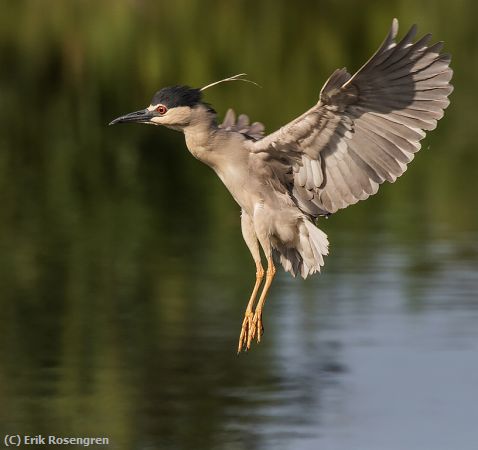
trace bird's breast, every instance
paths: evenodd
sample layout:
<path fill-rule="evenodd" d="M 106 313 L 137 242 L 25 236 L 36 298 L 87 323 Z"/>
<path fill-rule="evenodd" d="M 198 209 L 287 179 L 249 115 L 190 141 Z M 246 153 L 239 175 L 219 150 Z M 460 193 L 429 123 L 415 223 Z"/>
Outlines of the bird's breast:
<path fill-rule="evenodd" d="M 198 145 L 196 146 L 188 146 L 188 148 L 190 152 L 195 158 L 205 162 L 207 162 L 203 160 L 208 159 L 204 157 L 207 153 L 207 151 L 205 147 Z"/>
<path fill-rule="evenodd" d="M 235 164 L 226 164 L 228 165 L 214 168 L 217 174 L 235 200 L 246 212 L 253 212 L 254 205 L 257 201 L 256 194 L 257 190 L 254 188 L 254 184 L 248 173 L 247 167 L 242 166 L 239 162 Z"/>
<path fill-rule="evenodd" d="M 249 163 L 249 152 L 243 145 L 244 138 L 235 134 L 219 132 L 214 135 L 214 138 L 204 141 L 203 136 L 191 133 L 186 133 L 186 144 L 191 154 L 196 158 L 211 167 L 215 172 L 241 208 L 252 214 L 255 203 L 258 199 L 256 194 L 259 190 L 259 186 L 255 186 L 256 180 L 250 170 Z"/>

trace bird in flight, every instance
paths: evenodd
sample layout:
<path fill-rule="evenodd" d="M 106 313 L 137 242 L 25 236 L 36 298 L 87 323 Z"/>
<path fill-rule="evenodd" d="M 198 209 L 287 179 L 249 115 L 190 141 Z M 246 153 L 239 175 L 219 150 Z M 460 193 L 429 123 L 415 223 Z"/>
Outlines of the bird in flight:
<path fill-rule="evenodd" d="M 264 304 L 278 264 L 294 276 L 301 275 L 304 279 L 320 270 L 328 253 L 328 236 L 316 226 L 317 220 L 375 194 L 384 181 L 393 182 L 405 172 L 427 131 L 434 129 L 449 103 L 448 97 L 453 89 L 451 83 L 450 55 L 440 53 L 444 43 L 429 44 L 430 33 L 414 41 L 417 30 L 415 24 L 397 44 L 398 20 L 394 19 L 390 30 L 383 43 L 371 58 L 352 76 L 345 68 L 335 70 L 321 89 L 318 102 L 301 115 L 271 134 L 264 136 L 264 126 L 258 122 L 250 124 L 248 117 L 229 110 L 221 124 L 217 123 L 215 110 L 201 99 L 204 90 L 225 81 L 244 80 L 241 74 L 212 83 L 200 89 L 183 86 L 166 87 L 157 92 L 147 108 L 117 118 L 110 123 L 133 122 L 161 125 L 184 133 L 187 147 L 191 154 L 214 170 L 241 208 L 242 234 L 256 264 L 256 280 L 245 311 L 237 350 L 249 349 L 254 338 L 260 342 L 263 333 L 262 318 Z M 267 271 L 263 269 L 260 247 L 267 261 Z"/>

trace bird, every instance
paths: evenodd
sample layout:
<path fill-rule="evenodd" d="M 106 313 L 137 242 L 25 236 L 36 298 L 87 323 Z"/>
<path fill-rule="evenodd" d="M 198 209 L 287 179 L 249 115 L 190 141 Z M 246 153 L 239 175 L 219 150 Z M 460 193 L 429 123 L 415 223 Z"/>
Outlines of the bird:
<path fill-rule="evenodd" d="M 403 38 L 397 42 L 398 20 L 393 19 L 390 29 L 379 49 L 352 76 L 345 67 L 333 72 L 321 89 L 318 101 L 300 116 L 268 135 L 264 135 L 264 125 L 259 122 L 250 123 L 247 115 L 228 110 L 222 123 L 218 123 L 216 110 L 203 99 L 203 91 L 225 81 L 248 81 L 243 73 L 211 83 L 201 88 L 178 85 L 163 88 L 155 93 L 149 107 L 116 118 L 109 124 L 132 122 L 159 125 L 184 133 L 186 146 L 193 156 L 207 165 L 217 174 L 241 209 L 241 223 L 242 235 L 256 265 L 256 278 L 245 310 L 236 353 L 249 349 L 255 338 L 259 344 L 263 335 L 263 308 L 278 265 L 293 276 L 300 275 L 304 278 L 321 271 L 329 248 L 328 236 L 317 227 L 321 219 L 373 195 L 385 181 L 392 183 L 403 174 L 419 149 L 426 132 L 434 129 L 450 102 L 448 97 L 453 90 L 450 54 L 442 53 L 443 41 L 430 45 L 431 33 L 416 40 L 417 26 L 413 25 Z M 263 269 L 261 248 L 268 267 Z"/>

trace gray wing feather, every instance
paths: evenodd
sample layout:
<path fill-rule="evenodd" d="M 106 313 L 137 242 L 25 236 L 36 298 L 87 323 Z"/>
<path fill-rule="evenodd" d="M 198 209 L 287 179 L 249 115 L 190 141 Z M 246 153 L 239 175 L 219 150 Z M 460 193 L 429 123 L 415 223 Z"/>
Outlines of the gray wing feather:
<path fill-rule="evenodd" d="M 444 110 L 449 104 L 448 95 L 452 92 L 450 58 L 448 54 L 440 54 L 442 42 L 427 46 L 432 35 L 428 34 L 413 43 L 418 28 L 414 25 L 399 43 L 395 42 L 398 29 L 398 20 L 394 19 L 390 30 L 382 45 L 368 61 L 352 76 L 344 68 L 336 70 L 327 81 L 321 91 L 319 103 L 285 126 L 251 145 L 251 153 L 269 152 L 272 157 L 287 158 L 294 171 L 293 185 L 290 189 L 302 209 L 312 215 L 331 213 L 367 198 L 377 192 L 379 185 L 385 181 L 394 182 L 406 169 L 408 164 L 420 148 L 420 140 L 425 137 L 425 131 L 434 129 Z"/>
<path fill-rule="evenodd" d="M 236 122 L 236 117 L 235 112 L 229 108 L 224 118 L 223 123 L 218 126 L 228 131 L 232 131 L 241 133 L 249 139 L 253 140 L 257 140 L 262 138 L 264 133 L 264 125 L 259 122 L 255 122 L 251 124 L 247 115 L 243 114 L 239 115 Z"/>

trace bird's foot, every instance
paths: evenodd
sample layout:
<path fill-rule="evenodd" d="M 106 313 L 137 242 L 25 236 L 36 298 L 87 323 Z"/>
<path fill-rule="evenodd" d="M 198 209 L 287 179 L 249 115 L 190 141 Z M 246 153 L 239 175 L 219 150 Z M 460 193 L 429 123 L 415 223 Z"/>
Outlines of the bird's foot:
<path fill-rule="evenodd" d="M 249 337 L 251 330 L 254 316 L 252 311 L 246 311 L 243 321 L 238 345 L 238 349 L 237 353 L 239 354 L 243 349 L 249 350 L 250 346 L 250 341 Z"/>
<path fill-rule="evenodd" d="M 250 345 L 250 344 L 255 337 L 257 337 L 257 343 L 260 343 L 262 335 L 263 335 L 264 329 L 262 322 L 262 310 L 257 311 L 259 310 L 256 309 L 252 321 L 252 326 L 251 326 L 248 338 L 248 349 Z"/>
<path fill-rule="evenodd" d="M 262 311 L 257 311 L 256 309 L 256 313 L 252 313 L 252 311 L 246 311 L 243 322 L 240 335 L 238 346 L 238 354 L 243 350 L 249 350 L 252 342 L 254 338 L 257 338 L 257 342 L 260 343 L 264 330 L 262 322 Z"/>

